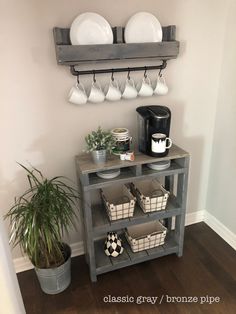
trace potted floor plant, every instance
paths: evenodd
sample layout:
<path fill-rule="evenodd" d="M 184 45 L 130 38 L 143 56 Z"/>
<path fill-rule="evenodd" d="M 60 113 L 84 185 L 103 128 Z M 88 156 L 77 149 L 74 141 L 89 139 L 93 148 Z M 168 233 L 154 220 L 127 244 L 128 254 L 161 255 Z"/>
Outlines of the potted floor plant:
<path fill-rule="evenodd" d="M 98 164 L 105 163 L 107 158 L 107 152 L 111 153 L 113 148 L 115 144 L 115 141 L 110 131 L 105 131 L 100 128 L 102 127 L 98 127 L 97 131 L 94 131 L 86 136 L 85 139 L 87 146 L 87 152 L 91 152 L 94 163 Z"/>
<path fill-rule="evenodd" d="M 61 292 L 69 286 L 71 279 L 70 265 L 71 259 L 71 250 L 68 244 L 63 243 L 63 236 L 65 232 L 68 233 L 68 228 L 75 225 L 76 214 L 74 209 L 77 204 L 77 200 L 79 196 L 76 190 L 64 182 L 65 177 L 55 177 L 51 179 L 45 178 L 39 170 L 35 168 L 29 169 L 23 165 L 19 165 L 25 170 L 28 179 L 29 187 L 20 197 L 16 198 L 14 204 L 5 216 L 5 218 L 9 218 L 11 227 L 10 232 L 10 242 L 15 246 L 19 244 L 23 252 L 27 254 L 34 267 L 43 291 L 48 294 L 56 294 Z"/>

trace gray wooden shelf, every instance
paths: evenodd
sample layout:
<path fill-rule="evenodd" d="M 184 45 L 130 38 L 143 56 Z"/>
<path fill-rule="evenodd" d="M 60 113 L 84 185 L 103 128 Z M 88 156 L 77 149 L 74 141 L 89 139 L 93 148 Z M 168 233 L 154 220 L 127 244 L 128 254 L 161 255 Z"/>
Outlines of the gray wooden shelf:
<path fill-rule="evenodd" d="M 172 160 L 171 165 L 168 169 L 159 171 L 153 170 L 144 165 L 141 171 L 142 171 L 140 175 L 135 175 L 135 166 L 131 167 L 129 167 L 121 168 L 121 172 L 119 176 L 113 179 L 103 179 L 97 176 L 96 173 L 92 174 L 89 175 L 89 185 L 85 186 L 85 190 L 90 190 L 97 189 L 109 186 L 112 184 L 119 184 L 123 183 L 124 184 L 126 183 L 149 178 L 155 177 L 168 176 L 174 174 L 183 173 L 187 170 L 182 167 L 176 162 Z"/>
<path fill-rule="evenodd" d="M 77 175 L 80 189 L 82 194 L 82 216 L 84 228 L 84 234 L 85 254 L 87 262 L 90 268 L 90 275 L 91 281 L 97 281 L 97 275 L 113 270 L 169 254 L 175 253 L 180 257 L 183 252 L 184 230 L 187 190 L 189 159 L 189 154 L 185 151 L 174 144 L 169 151 L 169 155 L 162 158 L 151 157 L 135 151 L 135 161 L 122 161 L 116 156 L 112 155 L 104 165 L 97 165 L 92 162 L 90 155 L 86 154 L 79 155 L 75 157 Z M 166 210 L 149 213 L 145 214 L 137 204 L 134 211 L 134 216 L 126 219 L 122 219 L 110 222 L 106 213 L 105 209 L 101 204 L 95 205 L 92 202 L 92 194 L 102 187 L 131 182 L 145 179 L 160 178 L 164 177 L 165 187 L 170 193 L 170 197 L 168 201 Z M 106 256 L 103 250 L 104 240 L 108 231 L 121 231 L 128 226 L 161 219 L 164 219 L 168 230 L 168 235 L 164 245 L 153 249 L 135 253 L 132 252 L 128 244 L 124 240 L 125 249 L 121 256 L 114 258 L 110 258 Z M 106 180 L 97 177 L 96 172 L 104 170 L 115 169 L 121 169 L 121 175 L 114 179 Z M 161 171 L 156 171 L 147 167 L 147 164 L 160 161 L 163 160 L 171 160 L 171 165 L 168 169 Z M 173 217 L 175 217 L 175 230 L 171 230 Z M 98 241 L 98 237 L 103 239 Z"/>
<path fill-rule="evenodd" d="M 163 41 L 156 43 L 133 43 L 129 44 L 123 43 L 118 43 L 99 45 L 71 45 L 68 28 L 63 28 L 55 27 L 53 31 L 56 53 L 57 63 L 61 65 L 76 65 L 87 62 L 99 62 L 120 60 L 141 59 L 152 59 L 167 60 L 176 58 L 179 52 L 179 42 L 175 40 L 175 25 L 171 25 L 163 28 Z"/>
<path fill-rule="evenodd" d="M 101 165 L 102 164 L 96 164 L 94 163 L 90 154 L 80 154 L 75 157 L 76 165 L 79 169 L 82 175 L 92 174 L 97 172 L 112 169 L 123 168 L 137 166 L 145 166 L 146 164 L 153 163 L 159 161 L 169 160 L 173 160 L 177 163 L 183 168 L 182 163 L 178 161 L 189 156 L 188 152 L 177 146 L 178 145 L 173 144 L 170 150 L 168 155 L 164 157 L 158 158 L 146 155 L 138 151 L 135 151 L 135 161 L 121 161 L 119 156 L 113 155 L 109 155 L 106 163 Z"/>
<path fill-rule="evenodd" d="M 92 211 L 93 231 L 94 235 L 106 234 L 106 232 L 118 230 L 133 225 L 144 223 L 149 221 L 156 220 L 164 219 L 179 215 L 181 214 L 181 208 L 177 202 L 177 199 L 173 195 L 169 197 L 167 205 L 166 210 L 163 210 L 150 213 L 144 213 L 140 206 L 136 204 L 133 217 L 126 218 L 113 221 L 110 221 L 105 208 L 103 204 L 99 204 L 92 206 Z"/>
<path fill-rule="evenodd" d="M 95 242 L 96 267 L 96 273 L 97 275 L 118 269 L 128 266 L 143 262 L 159 257 L 179 252 L 178 251 L 178 245 L 175 240 L 175 236 L 174 232 L 170 232 L 166 237 L 165 244 L 152 249 L 142 251 L 134 253 L 131 249 L 124 236 L 122 236 L 122 244 L 124 248 L 124 252 L 119 256 L 115 258 L 107 257 L 104 253 L 104 240 L 100 240 Z"/>

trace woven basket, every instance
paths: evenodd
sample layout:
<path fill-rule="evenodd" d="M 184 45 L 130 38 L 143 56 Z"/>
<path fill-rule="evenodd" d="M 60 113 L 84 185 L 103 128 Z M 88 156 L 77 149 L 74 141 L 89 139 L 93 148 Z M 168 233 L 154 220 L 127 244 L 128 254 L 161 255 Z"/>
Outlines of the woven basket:
<path fill-rule="evenodd" d="M 133 252 L 137 252 L 153 248 L 164 244 L 167 230 L 159 221 L 152 221 L 147 223 L 139 225 L 132 226 L 127 228 L 125 232 L 125 234 L 126 238 L 130 245 Z"/>
<path fill-rule="evenodd" d="M 111 187 L 112 188 L 105 188 L 100 190 L 102 199 L 106 208 L 107 213 L 109 217 L 110 221 L 131 217 L 133 216 L 136 199 L 130 191 L 130 190 L 127 185 L 123 185 L 121 186 L 117 186 L 115 189 Z"/>
<path fill-rule="evenodd" d="M 164 188 L 160 183 L 160 182 L 154 179 L 155 180 L 145 180 L 133 183 L 130 184 L 131 190 L 133 194 L 137 197 L 137 200 L 144 213 L 156 211 L 163 210 L 166 208 L 167 202 L 169 196 L 169 192 L 166 190 Z"/>

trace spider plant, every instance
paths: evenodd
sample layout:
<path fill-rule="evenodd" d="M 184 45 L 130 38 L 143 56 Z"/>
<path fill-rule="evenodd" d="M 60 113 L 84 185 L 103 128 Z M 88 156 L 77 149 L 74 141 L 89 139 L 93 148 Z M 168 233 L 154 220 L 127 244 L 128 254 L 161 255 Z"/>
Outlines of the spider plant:
<path fill-rule="evenodd" d="M 74 209 L 77 203 L 76 201 L 79 197 L 76 190 L 62 181 L 66 178 L 60 176 L 49 179 L 45 178 L 39 170 L 33 167 L 31 170 L 21 164 L 19 164 L 26 172 L 29 184 L 29 188 L 19 197 L 15 199 L 15 203 L 4 217 L 10 219 L 10 242 L 15 246 L 19 244 L 23 252 L 27 254 L 29 258 L 36 268 L 47 268 L 56 267 L 64 263 L 67 257 L 64 249 L 63 238 L 64 232 L 68 233 L 69 226 L 75 226 L 75 221 L 76 215 Z"/>

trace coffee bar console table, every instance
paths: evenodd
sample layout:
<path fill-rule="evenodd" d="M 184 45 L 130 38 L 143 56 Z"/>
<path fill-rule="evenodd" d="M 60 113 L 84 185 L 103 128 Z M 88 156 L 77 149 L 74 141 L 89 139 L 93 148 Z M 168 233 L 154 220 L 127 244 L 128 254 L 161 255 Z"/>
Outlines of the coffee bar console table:
<path fill-rule="evenodd" d="M 156 158 L 148 156 L 138 152 L 135 155 L 135 161 L 122 161 L 116 156 L 111 155 L 106 164 L 101 166 L 94 164 L 89 154 L 76 156 L 76 168 L 79 185 L 82 196 L 82 218 L 84 229 L 84 243 L 86 260 L 90 269 L 90 277 L 93 282 L 97 281 L 97 275 L 135 264 L 153 259 L 159 257 L 175 253 L 181 258 L 183 251 L 184 233 L 188 176 L 189 160 L 189 154 L 185 151 L 174 144 L 170 150 L 168 156 L 161 158 Z M 99 197 L 99 189 L 105 187 L 112 186 L 116 187 L 117 184 L 123 184 L 140 180 L 156 178 L 161 181 L 162 180 L 165 187 L 170 193 L 166 209 L 145 214 L 137 204 L 135 208 L 133 217 L 112 221 L 111 223 L 106 213 L 106 210 Z M 133 225 L 141 224 L 154 220 L 164 220 L 168 229 L 165 244 L 155 248 L 135 253 L 133 253 L 129 245 L 123 237 L 124 252 L 116 258 L 106 256 L 103 249 L 107 231 L 113 231 L 122 232 L 127 227 Z M 106 180 L 98 177 L 95 172 L 120 168 L 121 172 L 119 176 L 113 179 Z M 147 164 L 160 161 L 169 159 L 171 162 L 169 169 L 158 171 L 147 168 Z"/>

